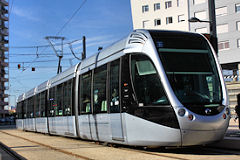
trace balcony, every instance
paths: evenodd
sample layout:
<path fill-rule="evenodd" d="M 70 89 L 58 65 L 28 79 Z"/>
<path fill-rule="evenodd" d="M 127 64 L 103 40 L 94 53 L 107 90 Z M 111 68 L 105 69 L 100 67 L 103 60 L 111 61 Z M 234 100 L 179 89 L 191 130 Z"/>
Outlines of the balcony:
<path fill-rule="evenodd" d="M 2 7 L 1 12 L 2 10 L 2 14 L 8 14 L 8 10 L 4 7 Z"/>
<path fill-rule="evenodd" d="M 0 106 L 3 106 L 8 105 L 8 102 L 0 101 Z"/>
<path fill-rule="evenodd" d="M 9 43 L 9 40 L 5 39 L 4 38 L 1 42 L 5 44 Z"/>
<path fill-rule="evenodd" d="M 0 27 L 2 29 L 8 29 L 7 24 L 1 24 Z"/>
<path fill-rule="evenodd" d="M 8 82 L 8 79 L 3 77 L 2 76 L 0 80 L 3 82 Z"/>
<path fill-rule="evenodd" d="M 0 0 L 0 3 L 5 6 L 8 6 L 8 2 L 5 0 Z"/>
<path fill-rule="evenodd" d="M 0 67 L 0 75 L 8 75 L 9 71 L 4 69 L 5 68 Z"/>
<path fill-rule="evenodd" d="M 6 73 L 6 71 L 4 69 L 0 69 L 0 75 L 5 75 Z"/>
<path fill-rule="evenodd" d="M 0 32 L 0 34 L 4 36 L 8 36 L 9 32 L 8 33 L 8 29 L 1 29 Z"/>
<path fill-rule="evenodd" d="M 8 98 L 8 94 L 0 94 L 0 98 Z"/>
<path fill-rule="evenodd" d="M 0 65 L 4 67 L 8 67 L 10 65 L 6 62 L 1 62 Z"/>
<path fill-rule="evenodd" d="M 8 59 L 8 54 L 0 54 L 0 62 L 3 60 Z"/>
<path fill-rule="evenodd" d="M 8 51 L 8 47 L 2 46 L 1 45 L 1 50 L 6 51 Z"/>
<path fill-rule="evenodd" d="M 4 94 L 3 90 L 4 92 L 4 90 L 8 90 L 8 87 L 7 87 L 3 85 L 4 86 L 0 85 L 0 94 Z"/>
<path fill-rule="evenodd" d="M 7 16 L 3 15 L 2 16 L 1 14 L 0 19 L 4 21 L 8 21 L 9 18 Z"/>

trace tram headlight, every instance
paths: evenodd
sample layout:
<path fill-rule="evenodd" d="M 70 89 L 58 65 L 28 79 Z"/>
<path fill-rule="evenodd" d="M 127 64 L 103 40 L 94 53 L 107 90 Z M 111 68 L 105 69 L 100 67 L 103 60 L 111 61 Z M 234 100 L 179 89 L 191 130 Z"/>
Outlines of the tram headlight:
<path fill-rule="evenodd" d="M 185 115 L 186 111 L 186 110 L 182 108 L 178 110 L 178 115 L 182 117 Z"/>
<path fill-rule="evenodd" d="M 227 116 L 224 112 L 223 117 L 224 120 L 225 118 L 226 120 Z"/>
<path fill-rule="evenodd" d="M 189 113 L 188 118 L 191 122 L 194 118 L 195 117 L 191 114 L 190 115 Z"/>

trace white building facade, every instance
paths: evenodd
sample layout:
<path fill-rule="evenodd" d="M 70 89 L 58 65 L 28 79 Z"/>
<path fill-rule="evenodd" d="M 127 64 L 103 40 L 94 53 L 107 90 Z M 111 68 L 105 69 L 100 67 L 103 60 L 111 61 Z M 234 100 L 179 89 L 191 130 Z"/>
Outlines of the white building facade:
<path fill-rule="evenodd" d="M 190 23 L 188 20 L 192 17 L 197 17 L 198 19 L 208 21 L 209 19 L 208 4 L 208 0 L 131 0 L 132 16 L 134 29 L 158 29 L 179 30 L 196 32 L 201 33 L 209 33 L 210 27 L 209 23 Z M 215 0 L 216 14 L 217 32 L 219 53 L 218 54 L 220 63 L 224 69 L 239 70 L 240 56 L 240 0 Z"/>
<path fill-rule="evenodd" d="M 189 29 L 189 25 L 187 20 L 189 16 L 188 15 L 188 2 L 185 0 L 131 0 L 132 15 L 133 21 L 133 25 L 134 29 L 162 29 L 179 30 L 183 30 L 188 31 Z"/>

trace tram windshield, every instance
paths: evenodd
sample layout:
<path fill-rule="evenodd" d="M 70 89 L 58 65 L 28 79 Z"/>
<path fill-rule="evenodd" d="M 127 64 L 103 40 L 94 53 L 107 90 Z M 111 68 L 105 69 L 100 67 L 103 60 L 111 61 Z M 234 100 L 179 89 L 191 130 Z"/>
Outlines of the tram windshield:
<path fill-rule="evenodd" d="M 155 44 L 167 76 L 176 96 L 183 105 L 187 105 L 191 106 L 191 104 L 198 105 L 203 105 L 208 106 L 221 104 L 222 100 L 221 86 L 219 77 L 215 61 L 213 55 L 209 46 L 205 39 L 200 36 L 189 35 L 183 35 L 179 36 L 174 35 L 170 36 L 165 36 L 162 38 L 155 38 Z"/>

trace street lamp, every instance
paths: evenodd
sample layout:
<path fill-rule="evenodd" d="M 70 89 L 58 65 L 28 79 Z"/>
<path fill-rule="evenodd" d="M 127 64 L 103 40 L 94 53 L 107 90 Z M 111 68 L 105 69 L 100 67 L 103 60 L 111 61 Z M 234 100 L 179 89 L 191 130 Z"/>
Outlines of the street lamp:
<path fill-rule="evenodd" d="M 209 17 L 209 21 L 204 21 L 199 19 L 195 17 L 191 17 L 193 18 L 189 19 L 189 22 L 205 22 L 210 24 L 210 41 L 217 55 L 218 53 L 218 48 L 217 37 L 216 26 L 216 22 L 215 5 L 215 0 L 208 0 L 208 7 Z"/>
<path fill-rule="evenodd" d="M 210 23 L 210 26 L 212 22 L 211 21 L 207 21 L 201 20 L 195 17 L 192 17 L 187 21 L 195 23 L 195 22 L 199 22 L 202 23 L 200 22 Z"/>
<path fill-rule="evenodd" d="M 209 23 L 210 27 L 210 38 L 209 40 L 213 47 L 217 55 L 218 53 L 218 47 L 217 40 L 216 29 L 216 25 L 211 21 L 209 21 L 201 20 L 195 17 L 191 17 L 188 21 L 192 23 L 200 22 L 200 23 L 204 22 L 202 23 Z M 215 26 L 215 30 L 214 28 Z"/>

